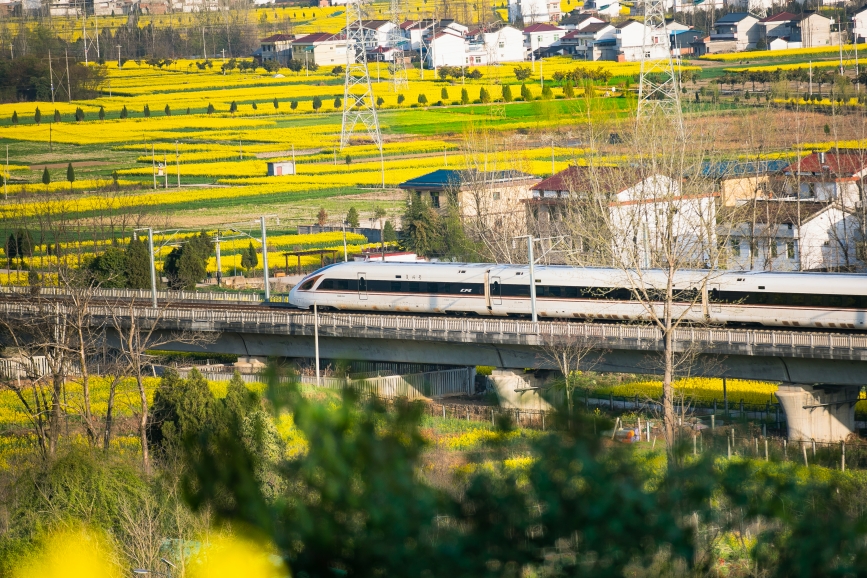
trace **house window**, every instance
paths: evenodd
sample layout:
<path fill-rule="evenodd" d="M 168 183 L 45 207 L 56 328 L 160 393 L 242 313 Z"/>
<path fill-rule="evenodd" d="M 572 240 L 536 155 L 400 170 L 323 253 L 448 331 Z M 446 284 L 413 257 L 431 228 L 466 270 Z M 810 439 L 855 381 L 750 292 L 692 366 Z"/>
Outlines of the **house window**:
<path fill-rule="evenodd" d="M 741 257 L 741 252 L 740 241 L 737 239 L 732 239 L 730 242 L 732 252 L 733 256 L 737 257 Z"/>
<path fill-rule="evenodd" d="M 771 257 L 775 259 L 778 255 L 778 245 L 776 241 L 771 241 L 770 243 L 770 247 Z"/>
<path fill-rule="evenodd" d="M 504 48 L 505 46 L 504 42 L 499 42 L 499 48 Z"/>
<path fill-rule="evenodd" d="M 497 201 L 500 200 L 501 196 L 500 192 L 498 191 L 494 191 L 492 194 L 493 200 Z"/>
<path fill-rule="evenodd" d="M 795 259 L 795 241 L 791 241 L 786 243 L 787 258 L 790 259 Z"/>
<path fill-rule="evenodd" d="M 436 208 L 440 208 L 440 198 L 438 193 L 431 193 L 431 203 L 432 207 Z"/>

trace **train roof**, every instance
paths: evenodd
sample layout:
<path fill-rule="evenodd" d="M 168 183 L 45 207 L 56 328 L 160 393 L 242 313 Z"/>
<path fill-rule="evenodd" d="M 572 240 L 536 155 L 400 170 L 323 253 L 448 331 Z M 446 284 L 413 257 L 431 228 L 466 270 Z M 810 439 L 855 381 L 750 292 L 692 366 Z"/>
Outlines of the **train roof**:
<path fill-rule="evenodd" d="M 675 273 L 675 288 L 681 289 L 703 283 L 730 291 L 759 291 L 793 293 L 814 293 L 856 295 L 867 295 L 867 274 L 857 273 L 735 271 L 682 270 Z M 525 264 L 465 263 L 453 262 L 351 262 L 332 264 L 316 272 L 342 273 L 354 276 L 360 273 L 389 270 L 395 274 L 422 275 L 441 275 L 452 270 L 456 272 L 465 271 L 470 279 L 491 269 L 492 274 L 501 276 L 503 283 L 524 283 L 526 278 L 508 273 L 525 273 L 529 266 Z M 577 274 L 587 286 L 628 286 L 640 283 L 663 288 L 666 282 L 666 272 L 661 269 L 651 269 L 640 271 L 631 271 L 614 268 L 588 267 L 575 267 L 560 265 L 536 265 L 534 273 L 539 283 L 548 284 L 574 279 Z"/>

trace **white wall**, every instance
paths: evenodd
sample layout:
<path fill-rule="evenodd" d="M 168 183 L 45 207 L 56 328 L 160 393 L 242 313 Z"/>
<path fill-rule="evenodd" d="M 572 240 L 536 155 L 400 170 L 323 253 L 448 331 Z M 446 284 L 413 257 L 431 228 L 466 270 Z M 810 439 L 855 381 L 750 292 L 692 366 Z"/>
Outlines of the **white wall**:
<path fill-rule="evenodd" d="M 509 5 L 509 19 L 513 24 L 518 18 L 522 18 L 525 26 L 536 23 L 546 22 L 550 19 L 548 11 L 547 0 L 510 0 Z"/>
<path fill-rule="evenodd" d="M 513 62 L 521 61 L 525 60 L 525 48 L 523 42 L 523 36 L 522 32 L 511 26 L 502 27 L 498 32 L 483 34 L 483 40 L 492 63 Z"/>
<path fill-rule="evenodd" d="M 427 53 L 427 58 L 428 66 L 432 67 L 449 66 L 466 66 L 466 42 L 463 38 L 450 34 L 444 34 L 431 40 L 429 49 Z"/>
<path fill-rule="evenodd" d="M 689 256 L 698 260 L 703 260 L 709 245 L 715 244 L 715 203 L 711 195 L 682 198 L 679 182 L 657 174 L 636 185 L 617 194 L 616 201 L 609 207 L 614 247 L 614 252 L 623 256 L 626 265 L 645 266 L 644 259 L 648 251 L 652 254 L 664 251 L 666 240 L 676 238 L 676 253 L 685 258 Z M 639 263 L 628 262 L 637 255 Z M 670 211 L 675 212 L 669 220 Z"/>
<path fill-rule="evenodd" d="M 836 207 L 831 207 L 819 213 L 807 222 L 802 224 L 801 231 L 801 270 L 836 268 L 858 264 L 856 257 L 856 242 L 862 238 L 860 228 L 856 217 Z"/>
<path fill-rule="evenodd" d="M 559 44 L 560 39 L 568 32 L 565 28 L 552 31 L 544 31 L 532 32 L 524 31 L 523 35 L 524 39 L 524 45 L 529 51 L 534 51 L 540 48 L 545 48 Z"/>
<path fill-rule="evenodd" d="M 640 61 L 642 56 L 644 37 L 644 24 L 637 22 L 633 22 L 626 26 L 615 30 L 615 35 L 618 51 L 622 52 L 626 61 Z M 650 59 L 660 59 L 668 57 L 670 48 L 669 34 L 665 29 L 649 31 L 649 45 Z"/>
<path fill-rule="evenodd" d="M 853 32 L 856 38 L 867 38 L 867 10 L 863 10 L 856 14 L 853 18 L 854 27 Z"/>

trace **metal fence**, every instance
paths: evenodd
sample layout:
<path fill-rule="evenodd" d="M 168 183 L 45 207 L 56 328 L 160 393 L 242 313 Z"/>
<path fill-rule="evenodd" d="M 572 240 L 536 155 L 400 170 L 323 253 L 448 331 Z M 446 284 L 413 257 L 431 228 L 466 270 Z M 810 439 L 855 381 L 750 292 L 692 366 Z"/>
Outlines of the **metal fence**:
<path fill-rule="evenodd" d="M 234 293 L 210 291 L 157 291 L 157 299 L 172 302 L 181 301 L 220 301 L 224 302 L 261 303 L 263 299 L 263 295 L 255 293 Z M 150 290 L 136 289 L 99 289 L 92 292 L 94 296 L 105 299 L 152 299 L 152 294 Z M 69 291 L 61 287 L 39 287 L 39 295 L 49 297 L 61 297 L 69 295 Z M 0 294 L 21 295 L 30 295 L 31 287 L 7 286 L 0 286 Z"/>
<path fill-rule="evenodd" d="M 49 373 L 48 362 L 44 356 L 34 356 L 36 357 L 18 358 L 0 358 L 0 377 L 11 379 L 36 377 L 40 377 Z"/>

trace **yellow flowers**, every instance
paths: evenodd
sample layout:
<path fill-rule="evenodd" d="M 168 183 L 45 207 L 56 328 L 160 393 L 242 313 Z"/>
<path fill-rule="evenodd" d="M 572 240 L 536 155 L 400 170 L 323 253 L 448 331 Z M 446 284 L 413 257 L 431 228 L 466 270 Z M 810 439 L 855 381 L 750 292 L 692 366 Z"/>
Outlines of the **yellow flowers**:
<path fill-rule="evenodd" d="M 766 382 L 730 379 L 726 381 L 729 403 L 734 404 L 743 399 L 745 403 L 756 404 L 764 404 L 769 401 L 774 402 L 773 394 L 778 389 L 778 384 Z M 722 379 L 714 378 L 695 378 L 678 379 L 674 384 L 677 394 L 681 394 L 688 400 L 711 402 L 715 399 L 721 402 L 723 397 Z M 637 395 L 642 398 L 659 398 L 662 394 L 662 382 L 653 380 L 626 383 L 593 390 L 593 393 L 605 396 L 609 395 L 633 397 Z"/>
<path fill-rule="evenodd" d="M 701 59 L 727 62 L 732 61 L 741 61 L 757 59 L 765 59 L 779 57 L 783 58 L 793 56 L 820 55 L 824 55 L 836 53 L 841 49 L 837 46 L 823 46 L 825 47 L 803 48 L 780 50 L 751 51 L 743 53 L 710 54 L 699 57 Z M 843 51 L 853 50 L 854 45 L 847 45 L 843 47 Z"/>

